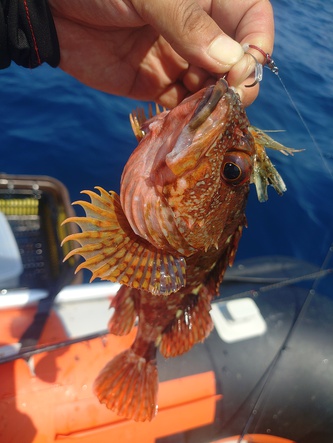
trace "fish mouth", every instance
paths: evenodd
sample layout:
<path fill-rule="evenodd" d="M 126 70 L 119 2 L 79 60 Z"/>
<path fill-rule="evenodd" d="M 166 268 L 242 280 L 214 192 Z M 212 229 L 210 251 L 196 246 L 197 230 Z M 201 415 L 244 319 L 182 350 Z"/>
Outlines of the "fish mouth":
<path fill-rule="evenodd" d="M 221 129 L 225 124 L 226 118 L 230 109 L 230 103 L 234 94 L 225 79 L 220 78 L 216 84 L 207 89 L 197 105 L 195 110 L 189 121 L 185 124 L 172 149 L 165 157 L 165 162 L 169 169 L 176 175 L 180 175 L 195 168 L 201 157 L 207 153 L 217 139 L 222 133 Z M 223 99 L 224 104 L 220 105 Z M 214 113 L 218 106 L 219 109 Z"/>
<path fill-rule="evenodd" d="M 193 131 L 202 125 L 212 113 L 221 99 L 229 89 L 227 81 L 221 77 L 216 84 L 207 90 L 204 96 L 198 106 L 194 114 L 188 124 L 189 129 Z"/>

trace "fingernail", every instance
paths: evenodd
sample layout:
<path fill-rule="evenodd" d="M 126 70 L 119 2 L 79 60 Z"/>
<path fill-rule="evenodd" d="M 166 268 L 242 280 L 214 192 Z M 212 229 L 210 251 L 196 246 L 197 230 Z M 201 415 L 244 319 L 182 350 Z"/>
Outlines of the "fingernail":
<path fill-rule="evenodd" d="M 233 40 L 229 37 L 225 36 L 219 36 L 212 42 L 208 48 L 208 55 L 214 59 L 219 63 L 223 65 L 232 66 L 242 58 L 244 54 L 243 48 L 240 44 Z"/>

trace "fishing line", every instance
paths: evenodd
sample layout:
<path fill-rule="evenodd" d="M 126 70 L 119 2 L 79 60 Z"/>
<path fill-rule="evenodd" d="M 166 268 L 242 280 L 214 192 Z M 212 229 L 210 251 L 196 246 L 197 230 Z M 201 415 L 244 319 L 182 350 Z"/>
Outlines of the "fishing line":
<path fill-rule="evenodd" d="M 327 161 L 324 156 L 321 149 L 318 144 L 308 125 L 302 115 L 299 109 L 288 90 L 286 86 L 278 72 L 275 72 L 275 74 L 278 78 L 291 104 L 298 116 L 300 120 L 307 132 L 314 146 L 318 152 L 329 174 L 333 181 L 333 173 L 329 166 Z"/>
<path fill-rule="evenodd" d="M 255 45 L 249 44 L 243 45 L 244 52 L 254 58 L 255 62 L 255 80 L 253 84 L 244 86 L 251 87 L 262 81 L 263 75 L 263 67 L 257 60 L 248 50 L 251 48 L 256 50 L 262 54 L 265 57 L 264 66 L 277 76 L 291 104 L 305 129 L 309 136 L 315 148 L 319 154 L 321 159 L 325 166 L 332 180 L 333 180 L 333 173 L 329 166 L 329 165 L 323 154 L 323 153 L 309 127 L 302 115 L 298 107 L 292 97 L 284 82 L 279 74 L 279 69 L 271 57 L 269 53 L 265 53 L 261 48 Z"/>
<path fill-rule="evenodd" d="M 259 384 L 263 383 L 252 408 L 249 416 L 238 439 L 238 443 L 242 443 L 260 409 L 262 404 L 266 398 L 266 392 L 270 382 L 274 374 L 276 367 L 294 332 L 305 316 L 309 306 L 315 296 L 322 277 L 332 273 L 333 269 L 328 267 L 333 255 L 333 242 L 329 247 L 326 255 L 318 272 L 294 278 L 288 279 L 263 287 L 258 290 L 246 291 L 242 295 L 248 294 L 254 297 L 259 295 L 258 292 L 263 292 L 275 289 L 283 286 L 300 282 L 306 280 L 314 278 L 314 282 L 296 316 L 282 344 L 266 371 L 263 375 L 254 389 L 254 391 Z M 286 86 L 278 72 L 279 71 L 272 60 L 271 66 L 267 66 L 278 78 L 291 104 L 298 116 L 301 122 L 304 127 L 327 170 L 331 179 L 333 180 L 333 174 L 326 160 L 320 147 Z M 264 413 L 264 408 L 261 412 Z"/>

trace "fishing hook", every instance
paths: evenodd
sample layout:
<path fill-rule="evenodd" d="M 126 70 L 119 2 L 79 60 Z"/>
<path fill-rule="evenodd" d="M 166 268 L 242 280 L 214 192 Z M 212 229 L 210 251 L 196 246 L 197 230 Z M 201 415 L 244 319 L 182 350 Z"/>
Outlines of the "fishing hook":
<path fill-rule="evenodd" d="M 245 53 L 249 54 L 255 61 L 255 69 L 254 73 L 255 75 L 255 79 L 253 83 L 249 85 L 245 85 L 245 87 L 252 87 L 254 86 L 261 81 L 263 76 L 263 72 L 262 67 L 266 65 L 274 74 L 278 75 L 278 68 L 275 63 L 270 54 L 269 53 L 265 53 L 262 49 L 255 45 L 249 44 L 248 44 L 243 45 L 243 46 Z M 247 52 L 249 48 L 255 49 L 256 50 L 262 54 L 264 58 L 264 60 L 263 64 L 260 64 L 254 55 L 248 52 Z"/>
<path fill-rule="evenodd" d="M 265 60 L 263 64 L 263 65 L 267 65 L 267 66 L 273 73 L 278 74 L 278 72 L 279 70 L 274 61 L 269 53 L 265 53 L 262 49 L 255 45 L 249 44 L 248 47 L 254 49 L 258 51 L 264 56 Z"/>

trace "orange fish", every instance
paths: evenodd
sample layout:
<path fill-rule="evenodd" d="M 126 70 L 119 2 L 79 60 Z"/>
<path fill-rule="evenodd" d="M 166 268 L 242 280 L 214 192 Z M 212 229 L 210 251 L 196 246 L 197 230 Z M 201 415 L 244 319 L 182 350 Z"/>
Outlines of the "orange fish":
<path fill-rule="evenodd" d="M 173 110 L 161 112 L 147 120 L 141 111 L 131 117 L 132 128 L 140 143 L 129 159 L 123 171 L 120 196 L 97 187 L 98 192 L 83 191 L 92 201 L 77 201 L 85 210 L 87 217 L 71 217 L 65 222 L 76 222 L 83 232 L 70 235 L 63 241 L 76 240 L 81 245 L 69 253 L 66 259 L 75 254 L 81 255 L 85 260 L 77 269 L 86 268 L 93 272 L 92 279 L 98 278 L 123 284 L 112 302 L 114 313 L 109 323 L 110 332 L 117 335 L 129 334 L 138 316 L 138 331 L 132 347 L 118 355 L 106 365 L 95 381 L 94 390 L 100 401 L 121 416 L 139 421 L 151 420 L 157 412 L 158 374 L 156 360 L 157 347 L 165 358 L 184 354 L 195 344 L 204 340 L 214 327 L 209 313 L 211 300 L 217 295 L 226 267 L 232 265 L 243 227 L 246 226 L 245 207 L 251 181 L 255 182 L 261 200 L 267 199 L 266 188 L 271 182 L 280 194 L 285 190 L 285 185 L 265 154 L 264 144 L 284 151 L 288 150 L 249 125 L 248 119 L 237 95 L 222 78 L 216 84 L 200 91 L 185 100 Z"/>

